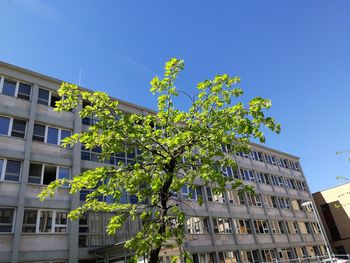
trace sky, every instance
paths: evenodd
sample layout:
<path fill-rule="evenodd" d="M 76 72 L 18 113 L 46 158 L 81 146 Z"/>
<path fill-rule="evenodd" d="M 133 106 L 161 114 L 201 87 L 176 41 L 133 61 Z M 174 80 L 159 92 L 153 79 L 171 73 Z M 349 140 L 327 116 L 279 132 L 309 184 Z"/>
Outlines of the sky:
<path fill-rule="evenodd" d="M 172 57 L 185 59 L 185 68 L 176 86 L 181 90 L 195 95 L 197 83 L 223 73 L 240 77 L 242 81 L 239 85 L 244 91 L 243 102 L 257 96 L 272 99 L 272 108 L 267 112 L 281 124 L 282 130 L 279 135 L 266 133 L 266 146 L 299 156 L 306 177 L 312 192 L 323 190 L 346 182 L 335 178 L 339 176 L 350 179 L 350 153 L 336 155 L 338 151 L 350 150 L 350 121 L 349 117 L 350 79 L 350 0 L 284 0 L 220 0 L 214 1 L 200 0 L 171 0 L 133 1 L 108 0 L 100 1 L 82 0 L 78 1 L 58 0 L 3 0 L 0 4 L 0 60 L 69 82 L 78 83 L 81 71 L 81 85 L 89 89 L 105 91 L 114 97 L 156 110 L 156 98 L 149 91 L 149 82 L 155 75 L 162 76 L 164 63 Z M 176 103 L 186 109 L 186 97 Z"/>

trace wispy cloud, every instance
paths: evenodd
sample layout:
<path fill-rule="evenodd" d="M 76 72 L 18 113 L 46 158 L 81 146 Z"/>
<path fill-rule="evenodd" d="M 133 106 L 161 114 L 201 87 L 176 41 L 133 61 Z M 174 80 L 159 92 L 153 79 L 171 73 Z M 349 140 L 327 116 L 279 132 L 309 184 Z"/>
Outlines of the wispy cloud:
<path fill-rule="evenodd" d="M 34 15 L 39 16 L 45 19 L 50 22 L 60 23 L 63 22 L 63 18 L 61 14 L 57 11 L 48 5 L 48 1 L 36 0 L 12 0 L 15 4 L 26 10 Z"/>
<path fill-rule="evenodd" d="M 124 67 L 139 73 L 140 74 L 149 79 L 158 74 L 152 70 L 152 69 L 147 66 L 129 57 L 122 56 L 118 55 L 113 55 L 112 58 L 114 60 Z"/>

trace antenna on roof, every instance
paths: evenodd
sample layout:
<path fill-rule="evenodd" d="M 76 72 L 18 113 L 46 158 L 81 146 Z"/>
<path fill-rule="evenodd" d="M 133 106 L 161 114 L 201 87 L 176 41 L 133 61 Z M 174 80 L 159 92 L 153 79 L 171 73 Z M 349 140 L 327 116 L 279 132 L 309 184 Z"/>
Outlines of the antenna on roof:
<path fill-rule="evenodd" d="M 80 68 L 79 75 L 78 85 L 80 88 L 81 84 L 81 79 L 82 71 Z"/>

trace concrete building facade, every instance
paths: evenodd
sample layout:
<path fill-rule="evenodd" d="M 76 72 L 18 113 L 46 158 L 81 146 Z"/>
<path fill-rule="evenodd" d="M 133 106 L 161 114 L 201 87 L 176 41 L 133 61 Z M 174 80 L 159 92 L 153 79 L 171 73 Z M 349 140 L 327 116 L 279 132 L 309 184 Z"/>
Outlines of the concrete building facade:
<path fill-rule="evenodd" d="M 124 241 L 138 230 L 139 222 L 128 223 L 114 236 L 107 236 L 105 228 L 110 215 L 99 213 L 90 213 L 75 222 L 67 220 L 67 213 L 83 202 L 88 190 L 72 196 L 67 188 L 61 187 L 53 198 L 40 202 L 36 197 L 47 184 L 58 178 L 67 178 L 77 175 L 83 170 L 95 168 L 101 165 L 97 160 L 99 152 L 84 149 L 77 144 L 69 150 L 60 146 L 60 140 L 74 133 L 78 133 L 87 129 L 92 120 L 88 118 L 81 120 L 77 111 L 57 113 L 53 111 L 54 102 L 58 99 L 57 91 L 62 81 L 38 73 L 5 63 L 0 61 L 0 262 L 122 262 L 129 254 L 121 248 Z M 313 200 L 300 165 L 298 157 L 260 145 L 252 144 L 251 154 L 239 153 L 231 157 L 237 161 L 239 169 L 235 171 L 229 166 L 222 171 L 227 176 L 239 179 L 255 187 L 257 195 L 253 196 L 248 195 L 240 196 L 228 189 L 226 194 L 218 195 L 198 181 L 198 188 L 189 196 L 190 189 L 183 187 L 177 198 L 182 199 L 181 206 L 187 215 L 186 232 L 186 241 L 181 248 L 163 250 L 163 262 L 170 262 L 170 256 L 185 250 L 190 252 L 196 262 L 271 262 L 275 260 L 287 260 L 326 254 L 319 227 L 312 211 L 301 206 L 303 202 Z M 120 101 L 120 109 L 125 112 L 131 112 L 141 114 L 150 114 L 151 110 L 129 103 Z M 196 201 L 200 195 L 205 203 L 200 207 Z M 133 202 L 133 197 L 125 194 L 125 202 Z M 127 160 L 130 156 L 126 154 L 118 157 Z"/>
<path fill-rule="evenodd" d="M 335 187 L 322 191 L 314 193 L 313 196 L 321 221 L 323 225 L 332 249 L 335 254 L 350 254 L 350 182 L 342 185 Z"/>

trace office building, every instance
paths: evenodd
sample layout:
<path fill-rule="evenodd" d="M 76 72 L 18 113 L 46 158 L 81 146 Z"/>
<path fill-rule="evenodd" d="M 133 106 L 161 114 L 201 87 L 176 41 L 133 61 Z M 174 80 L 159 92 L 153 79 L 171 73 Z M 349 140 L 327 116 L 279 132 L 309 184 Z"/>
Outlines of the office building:
<path fill-rule="evenodd" d="M 90 213 L 75 222 L 67 220 L 68 211 L 77 207 L 83 202 L 88 190 L 72 196 L 69 195 L 69 189 L 60 187 L 54 197 L 41 202 L 37 198 L 43 187 L 57 178 L 67 178 L 79 174 L 82 170 L 91 169 L 102 165 L 98 160 L 99 150 L 86 150 L 77 146 L 70 149 L 61 147 L 59 141 L 73 133 L 78 133 L 87 129 L 92 120 L 88 118 L 81 120 L 76 111 L 58 113 L 53 111 L 53 106 L 58 97 L 56 92 L 62 81 L 19 67 L 1 62 L 0 67 L 0 262 L 122 262 L 131 252 L 125 251 L 122 247 L 124 241 L 137 231 L 138 222 L 126 224 L 115 236 L 107 236 L 104 230 L 110 215 L 101 213 Z M 166 248 L 162 251 L 163 261 L 167 262 L 172 254 L 180 254 L 185 250 L 192 254 L 195 262 L 270 262 L 274 260 L 288 260 L 294 258 L 315 257 L 326 253 L 317 221 L 311 209 L 302 207 L 302 203 L 312 199 L 298 157 L 260 145 L 252 144 L 251 154 L 239 153 L 231 157 L 237 161 L 239 167 L 236 172 L 229 166 L 222 171 L 227 176 L 241 179 L 246 183 L 254 186 L 258 195 L 240 195 L 228 189 L 227 193 L 220 195 L 215 194 L 211 188 L 198 184 L 198 188 L 190 196 L 188 187 L 183 187 L 178 197 L 182 199 L 181 205 L 187 216 L 186 227 L 186 240 L 181 248 Z M 120 109 L 125 112 L 144 114 L 151 114 L 150 110 L 120 100 Z M 196 201 L 200 195 L 205 203 L 200 207 Z M 125 194 L 125 202 L 133 202 L 133 197 Z M 125 154 L 122 158 L 128 159 L 129 155 Z"/>

